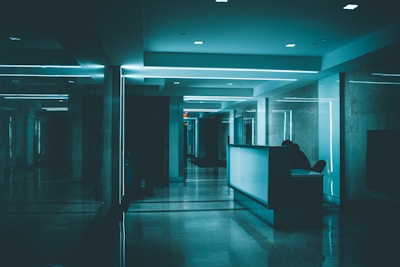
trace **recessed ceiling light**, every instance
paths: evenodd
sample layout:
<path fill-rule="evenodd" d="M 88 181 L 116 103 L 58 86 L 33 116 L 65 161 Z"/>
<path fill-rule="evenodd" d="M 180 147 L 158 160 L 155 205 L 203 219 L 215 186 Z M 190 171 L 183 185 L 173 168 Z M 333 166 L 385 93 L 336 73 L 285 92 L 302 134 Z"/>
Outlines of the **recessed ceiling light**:
<path fill-rule="evenodd" d="M 287 46 L 285 47 L 292 48 L 296 46 L 296 44 L 294 43 L 289 43 L 285 45 Z"/>
<path fill-rule="evenodd" d="M 215 2 L 224 2 L 225 3 L 229 1 L 227 0 L 215 0 Z"/>
<path fill-rule="evenodd" d="M 175 86 L 176 85 L 179 85 L 181 83 L 178 81 L 174 81 Z"/>
<path fill-rule="evenodd" d="M 16 36 L 11 36 L 10 35 L 9 40 L 14 41 L 21 41 L 21 38 Z"/>
<path fill-rule="evenodd" d="M 358 4 L 346 4 L 343 8 L 343 9 L 348 10 L 353 10 L 357 8 L 358 6 Z"/>
<path fill-rule="evenodd" d="M 197 45 L 202 45 L 203 43 L 203 41 L 201 40 L 198 40 L 194 41 L 194 44 Z"/>

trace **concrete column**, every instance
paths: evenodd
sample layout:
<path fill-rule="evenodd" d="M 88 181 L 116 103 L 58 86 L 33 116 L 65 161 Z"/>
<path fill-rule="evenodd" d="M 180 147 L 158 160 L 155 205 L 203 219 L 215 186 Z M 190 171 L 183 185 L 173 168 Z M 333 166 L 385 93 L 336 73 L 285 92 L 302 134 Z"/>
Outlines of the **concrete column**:
<path fill-rule="evenodd" d="M 26 163 L 27 166 L 32 166 L 34 162 L 34 123 L 35 121 L 34 112 L 31 108 L 29 110 L 26 123 L 27 123 L 26 140 L 27 143 L 26 148 L 26 152 L 27 156 Z"/>
<path fill-rule="evenodd" d="M 232 110 L 229 113 L 229 144 L 234 144 L 235 136 L 235 128 L 234 124 L 235 112 L 236 111 Z"/>
<path fill-rule="evenodd" d="M 123 103 L 123 96 L 124 90 L 121 78 L 121 68 L 118 66 L 105 67 L 104 74 L 104 104 L 103 131 L 104 135 L 103 146 L 103 156 L 102 183 L 103 200 L 106 207 L 110 207 L 112 205 L 120 204 L 122 196 L 122 187 L 120 182 L 122 178 L 123 162 L 123 143 L 122 124 L 121 110 Z"/>
<path fill-rule="evenodd" d="M 256 131 L 257 140 L 256 145 L 268 145 L 268 98 L 262 98 L 257 100 L 257 119 L 256 123 L 257 127 L 257 133 Z"/>
<path fill-rule="evenodd" d="M 83 173 L 82 174 L 83 154 L 83 131 L 82 100 L 82 95 L 80 91 L 69 93 L 69 113 L 68 111 L 70 126 L 71 146 L 67 146 L 71 149 L 67 152 L 70 153 L 71 165 L 72 177 L 76 179 L 82 179 Z"/>
<path fill-rule="evenodd" d="M 24 106 L 19 110 L 18 110 L 15 117 L 14 126 L 13 130 L 15 130 L 13 148 L 13 161 L 15 169 L 23 169 L 27 167 L 27 146 L 28 118 L 28 114 L 27 110 Z"/>
<path fill-rule="evenodd" d="M 184 128 L 183 121 L 183 97 L 170 97 L 169 116 L 169 176 L 170 182 L 179 182 L 183 181 L 184 177 L 183 172 L 184 165 L 183 144 L 183 132 Z"/>

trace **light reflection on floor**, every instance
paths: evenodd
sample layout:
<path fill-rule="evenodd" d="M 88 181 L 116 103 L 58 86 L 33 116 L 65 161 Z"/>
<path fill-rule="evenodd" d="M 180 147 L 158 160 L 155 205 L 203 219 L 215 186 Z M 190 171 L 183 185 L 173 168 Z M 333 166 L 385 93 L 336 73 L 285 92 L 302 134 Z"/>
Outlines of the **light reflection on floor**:
<path fill-rule="evenodd" d="M 398 210 L 377 208 L 341 210 L 334 205 L 324 205 L 323 229 L 276 230 L 234 202 L 232 190 L 227 186 L 225 168 L 201 168 L 188 162 L 185 181 L 154 188 L 153 194 L 131 202 L 119 218 L 115 227 L 114 223 L 106 224 L 87 247 L 82 247 L 83 258 L 76 261 L 70 261 L 71 251 L 76 251 L 83 234 L 89 229 L 101 204 L 82 184 L 66 177 L 61 173 L 43 170 L 3 177 L 0 183 L 0 266 L 86 266 L 128 267 L 133 266 L 263 266 L 398 266 L 397 245 L 400 236 L 398 225 L 400 220 Z"/>

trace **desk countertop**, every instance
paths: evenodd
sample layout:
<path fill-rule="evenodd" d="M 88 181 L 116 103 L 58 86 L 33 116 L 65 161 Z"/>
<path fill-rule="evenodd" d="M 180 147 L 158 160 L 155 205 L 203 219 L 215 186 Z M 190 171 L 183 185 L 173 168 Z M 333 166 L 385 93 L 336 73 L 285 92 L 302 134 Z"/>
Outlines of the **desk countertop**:
<path fill-rule="evenodd" d="M 323 173 L 321 173 L 313 171 L 302 169 L 291 169 L 291 176 L 292 178 L 309 177 L 322 177 L 323 175 Z"/>

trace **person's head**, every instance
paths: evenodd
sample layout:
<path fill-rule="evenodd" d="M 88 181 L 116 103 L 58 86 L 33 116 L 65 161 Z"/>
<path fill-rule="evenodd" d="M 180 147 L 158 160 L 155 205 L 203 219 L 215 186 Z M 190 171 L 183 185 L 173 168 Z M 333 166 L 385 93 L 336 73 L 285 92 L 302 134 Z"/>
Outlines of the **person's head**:
<path fill-rule="evenodd" d="M 289 140 L 284 140 L 281 145 L 285 146 L 289 146 L 293 145 L 293 142 Z"/>

